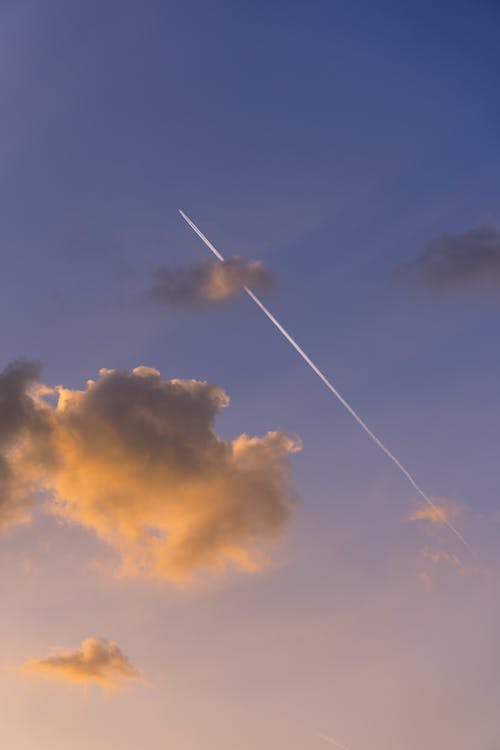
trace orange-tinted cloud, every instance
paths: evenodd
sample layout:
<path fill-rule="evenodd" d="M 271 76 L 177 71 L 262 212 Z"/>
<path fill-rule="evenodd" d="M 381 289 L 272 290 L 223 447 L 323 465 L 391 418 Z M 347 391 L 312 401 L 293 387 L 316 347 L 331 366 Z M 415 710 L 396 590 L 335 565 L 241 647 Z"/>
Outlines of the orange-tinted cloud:
<path fill-rule="evenodd" d="M 228 404 L 228 397 L 220 387 L 196 380 L 166 380 L 153 368 L 141 367 L 131 371 L 102 370 L 97 381 L 89 381 L 82 392 L 59 387 L 53 392 L 57 399 L 56 407 L 42 401 L 43 389 L 39 389 L 37 406 L 49 427 L 42 435 L 28 430 L 17 445 L 12 465 L 18 474 L 50 496 L 52 510 L 62 518 L 89 527 L 120 554 L 122 575 L 141 574 L 185 582 L 203 568 L 218 572 L 229 566 L 249 571 L 261 569 L 265 561 L 264 543 L 277 539 L 285 529 L 295 501 L 290 481 L 288 455 L 300 447 L 297 439 L 283 432 L 271 432 L 260 438 L 244 434 L 229 442 L 218 437 L 213 422 L 220 409 Z M 42 462 L 42 447 L 47 459 Z"/>
<path fill-rule="evenodd" d="M 268 290 L 272 284 L 272 276 L 265 269 L 260 261 L 247 261 L 236 256 L 223 261 L 213 260 L 205 261 L 186 268 L 172 269 L 161 267 L 155 271 L 155 283 L 145 294 L 146 299 L 155 302 L 186 307 L 212 306 L 226 302 L 239 294 L 245 285 L 260 292 Z"/>
<path fill-rule="evenodd" d="M 24 664 L 24 671 L 53 679 L 61 679 L 72 682 L 90 683 L 95 682 L 104 687 L 111 688 L 117 687 L 126 680 L 141 678 L 141 673 L 131 663 L 115 642 L 100 638 L 87 638 L 82 643 L 79 649 L 73 651 L 61 649 L 53 655 L 42 659 L 33 659 Z"/>
<path fill-rule="evenodd" d="M 428 560 L 435 565 L 438 565 L 442 563 L 449 563 L 458 567 L 463 567 L 462 563 L 460 559 L 457 555 L 439 550 L 431 550 L 425 549 L 421 551 L 421 556 L 424 560 Z"/>
<path fill-rule="evenodd" d="M 434 505 L 422 505 L 410 515 L 410 520 L 423 520 L 430 521 L 431 523 L 440 525 L 452 522 L 458 513 L 458 508 L 447 502 L 435 502 Z"/>

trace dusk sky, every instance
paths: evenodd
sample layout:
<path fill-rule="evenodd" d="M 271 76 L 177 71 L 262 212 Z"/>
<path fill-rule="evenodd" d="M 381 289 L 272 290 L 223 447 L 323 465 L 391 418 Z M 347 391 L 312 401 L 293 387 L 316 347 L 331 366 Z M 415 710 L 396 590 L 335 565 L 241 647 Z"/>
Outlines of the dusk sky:
<path fill-rule="evenodd" d="M 0 2 L 1 314 L 4 323 L 0 354 L 0 747 L 10 750 L 320 750 L 329 746 L 353 750 L 500 750 L 500 623 L 500 340 L 500 5 L 493 0 L 442 2 L 222 2 L 138 0 L 4 0 Z M 244 293 L 251 287 L 430 497 L 426 502 Z M 220 264 L 177 212 L 182 209 L 229 261 Z M 467 541 L 463 545 L 446 524 L 453 524 Z"/>

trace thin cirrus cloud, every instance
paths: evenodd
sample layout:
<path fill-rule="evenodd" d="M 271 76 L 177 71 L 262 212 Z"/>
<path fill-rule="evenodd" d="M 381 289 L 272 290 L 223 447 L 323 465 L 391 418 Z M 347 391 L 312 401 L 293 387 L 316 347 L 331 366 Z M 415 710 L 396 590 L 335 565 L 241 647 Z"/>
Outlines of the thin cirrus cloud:
<path fill-rule="evenodd" d="M 89 684 L 96 683 L 105 688 L 117 688 L 128 680 L 137 680 L 142 678 L 141 672 L 133 666 L 127 657 L 115 642 L 102 638 L 86 638 L 77 650 L 58 649 L 56 653 L 44 658 L 29 660 L 23 667 L 23 672 L 51 679 Z"/>
<path fill-rule="evenodd" d="M 140 367 L 130 371 L 101 370 L 97 381 L 88 381 L 84 390 L 72 390 L 60 386 L 51 390 L 37 382 L 38 373 L 25 364 L 16 364 L 0 376 L 0 402 L 6 409 L 11 396 L 11 428 L 5 432 L 2 448 L 6 479 L 0 511 L 4 526 L 26 518 L 34 491 L 49 498 L 49 510 L 60 518 L 89 528 L 119 554 L 121 575 L 146 575 L 188 584 L 201 570 L 220 572 L 229 567 L 251 572 L 261 570 L 267 562 L 267 544 L 277 540 L 284 532 L 296 502 L 290 476 L 289 454 L 300 450 L 299 438 L 277 430 L 258 438 L 243 434 L 231 441 L 221 439 L 213 429 L 216 414 L 230 402 L 221 387 L 197 380 L 166 380 L 154 368 Z"/>
<path fill-rule="evenodd" d="M 434 293 L 441 293 L 454 288 L 463 287 L 480 283 L 487 283 L 495 287 L 500 287 L 500 230 L 493 225 L 480 225 L 462 233 L 441 235 L 432 240 L 423 247 L 414 260 L 398 265 L 393 274 L 393 284 L 410 283 L 426 288 Z"/>
<path fill-rule="evenodd" d="M 223 304 L 236 297 L 243 290 L 244 286 L 248 286 L 259 292 L 264 292 L 270 289 L 273 283 L 273 278 L 260 261 L 247 261 L 237 256 L 220 262 L 210 260 L 201 262 L 185 268 L 171 269 L 164 267 L 157 268 L 154 275 L 154 285 L 142 296 L 146 301 L 166 305 L 195 309 Z"/>

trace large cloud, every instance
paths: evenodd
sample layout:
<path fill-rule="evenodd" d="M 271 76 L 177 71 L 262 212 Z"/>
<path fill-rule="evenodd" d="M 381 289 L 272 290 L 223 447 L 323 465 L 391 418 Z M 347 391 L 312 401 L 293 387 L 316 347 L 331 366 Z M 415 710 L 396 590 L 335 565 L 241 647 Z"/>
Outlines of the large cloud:
<path fill-rule="evenodd" d="M 238 257 L 233 257 L 220 262 L 216 260 L 199 263 L 190 267 L 171 270 L 165 267 L 158 268 L 155 272 L 155 283 L 145 294 L 146 299 L 155 302 L 191 308 L 221 304 L 237 296 L 246 285 L 257 291 L 266 291 L 272 284 L 272 278 L 259 261 L 246 261 Z"/>
<path fill-rule="evenodd" d="M 277 539 L 286 527 L 294 502 L 289 475 L 288 454 L 299 449 L 298 439 L 281 432 L 271 432 L 261 438 L 241 435 L 232 441 L 224 441 L 214 432 L 214 417 L 229 399 L 220 387 L 195 380 L 166 380 L 153 368 L 139 367 L 132 371 L 102 370 L 97 381 L 89 381 L 84 391 L 55 388 L 56 407 L 23 393 L 31 410 L 42 415 L 44 428 L 41 432 L 36 421 L 27 424 L 12 453 L 11 474 L 24 476 L 31 486 L 42 488 L 52 497 L 52 510 L 63 518 L 90 528 L 120 553 L 122 574 L 140 573 L 181 581 L 188 580 L 195 571 L 203 569 L 221 570 L 230 564 L 244 570 L 259 570 L 265 560 L 262 544 Z"/>
<path fill-rule="evenodd" d="M 395 271 L 393 279 L 399 281 L 417 283 L 437 293 L 452 287 L 462 286 L 479 281 L 485 281 L 500 287 L 500 230 L 493 226 L 479 226 L 459 234 L 443 234 L 425 245 L 414 260 L 400 265 Z"/>
<path fill-rule="evenodd" d="M 87 638 L 82 643 L 80 648 L 76 650 L 61 650 L 57 653 L 42 659 L 33 659 L 24 664 L 24 669 L 31 673 L 54 679 L 63 679 L 68 681 L 88 683 L 95 682 L 105 687 L 115 687 L 127 680 L 141 678 L 141 673 L 131 663 L 115 642 L 100 638 Z"/>

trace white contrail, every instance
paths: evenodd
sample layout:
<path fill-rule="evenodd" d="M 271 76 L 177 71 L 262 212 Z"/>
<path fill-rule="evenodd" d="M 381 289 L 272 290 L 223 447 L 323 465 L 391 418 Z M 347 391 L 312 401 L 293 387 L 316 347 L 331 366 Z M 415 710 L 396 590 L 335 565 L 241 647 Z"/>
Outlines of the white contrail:
<path fill-rule="evenodd" d="M 451 530 L 464 546 L 471 549 L 469 544 L 455 526 L 443 516 L 441 511 L 432 500 L 418 485 L 411 474 L 370 429 L 354 409 L 345 399 L 284 328 L 261 301 L 248 287 L 244 286 L 245 291 L 310 367 L 373 441 L 397 467 L 416 491 L 430 507 L 436 510 L 443 518 L 443 523 Z M 224 262 L 224 257 L 205 236 L 183 211 L 179 209 L 180 215 L 219 260 Z"/>
<path fill-rule="evenodd" d="M 350 749 L 346 746 L 339 743 L 332 738 L 322 733 L 318 733 L 318 737 L 327 742 L 333 745 L 341 750 L 348 750 Z"/>

